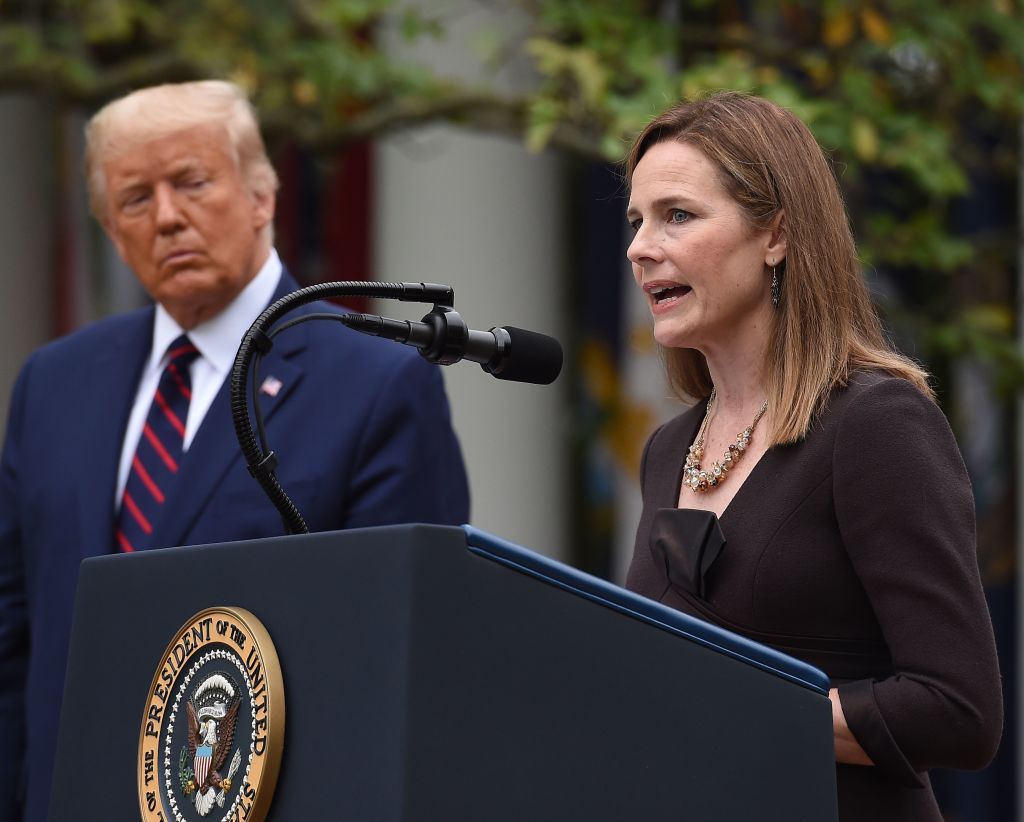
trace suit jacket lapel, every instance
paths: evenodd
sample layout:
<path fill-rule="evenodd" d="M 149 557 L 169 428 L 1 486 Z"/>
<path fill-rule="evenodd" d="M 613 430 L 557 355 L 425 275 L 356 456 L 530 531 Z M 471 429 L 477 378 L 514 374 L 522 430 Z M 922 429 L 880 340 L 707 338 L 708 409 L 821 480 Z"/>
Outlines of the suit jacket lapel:
<path fill-rule="evenodd" d="M 243 461 L 232 418 L 230 403 L 230 375 L 227 375 L 181 463 L 179 476 L 159 520 L 154 526 L 155 544 L 170 546 L 182 544 L 194 524 L 216 492 L 224 477 L 232 466 Z M 279 384 L 276 392 L 260 392 L 259 402 L 266 424 L 302 379 L 303 368 L 292 359 L 307 345 L 307 332 L 304 325 L 299 325 L 276 337 L 274 347 L 262 360 L 258 377 L 261 383 L 272 378 Z M 271 302 L 298 288 L 297 283 L 285 271 Z"/>
<path fill-rule="evenodd" d="M 82 443 L 82 452 L 90 480 L 82 482 L 79 495 L 80 541 L 83 557 L 111 552 L 114 546 L 115 492 L 120 456 L 125 430 L 140 376 L 151 346 L 153 310 L 141 312 L 113 337 L 88 368 L 81 369 L 74 377 L 80 386 L 72 390 L 72 396 L 97 398 L 78 407 L 83 430 L 89 433 Z"/>

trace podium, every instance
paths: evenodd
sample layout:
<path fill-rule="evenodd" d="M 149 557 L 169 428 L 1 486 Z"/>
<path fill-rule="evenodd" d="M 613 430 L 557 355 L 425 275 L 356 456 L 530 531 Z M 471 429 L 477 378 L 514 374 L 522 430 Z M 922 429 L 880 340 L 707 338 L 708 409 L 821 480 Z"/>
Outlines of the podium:
<path fill-rule="evenodd" d="M 467 526 L 463 528 L 415 525 L 305 535 L 87 559 L 81 566 L 49 820 L 138 819 L 137 758 L 146 698 L 168 642 L 190 616 L 211 606 L 243 607 L 257 616 L 271 635 L 280 662 L 287 712 L 281 767 L 268 820 L 320 819 L 392 822 L 479 820 L 642 820 L 826 822 L 837 819 L 831 715 L 826 676 L 808 665 Z"/>

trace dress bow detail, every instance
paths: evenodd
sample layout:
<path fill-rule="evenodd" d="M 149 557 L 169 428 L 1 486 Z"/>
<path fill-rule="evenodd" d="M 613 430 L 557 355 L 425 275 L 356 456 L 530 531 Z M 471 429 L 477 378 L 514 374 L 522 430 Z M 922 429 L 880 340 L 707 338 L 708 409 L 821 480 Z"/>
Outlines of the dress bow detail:
<path fill-rule="evenodd" d="M 664 571 L 669 585 L 683 595 L 690 594 L 705 599 L 705 576 L 719 555 L 726 542 L 717 517 L 713 512 L 693 509 L 663 508 L 656 511 L 651 528 L 649 545 L 656 566 Z"/>

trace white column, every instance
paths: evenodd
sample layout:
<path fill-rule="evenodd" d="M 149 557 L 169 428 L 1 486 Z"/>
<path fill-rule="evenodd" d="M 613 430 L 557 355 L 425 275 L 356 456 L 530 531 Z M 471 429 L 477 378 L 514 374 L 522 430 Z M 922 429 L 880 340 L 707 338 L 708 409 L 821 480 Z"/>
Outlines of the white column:
<path fill-rule="evenodd" d="M 54 121 L 46 105 L 28 95 L 0 94 L 0 247 L 4 269 L 0 275 L 0 326 L 3 343 L 0 347 L 0 430 L 5 425 L 10 391 L 20 366 L 30 352 L 52 335 L 51 304 L 56 222 L 53 202 L 55 157 L 53 135 Z"/>
<path fill-rule="evenodd" d="M 566 339 L 568 274 L 564 261 L 567 249 L 561 168 L 558 156 L 530 154 L 518 138 L 473 133 L 446 126 L 423 127 L 379 142 L 374 161 L 374 247 L 376 278 L 385 281 L 434 281 L 454 286 L 456 308 L 471 327 L 484 330 L 497 325 L 513 325 Z M 497 381 L 469 362 L 444 369 L 456 430 L 461 440 L 470 477 L 473 525 L 546 554 L 564 557 L 568 549 L 568 374 L 546 387 Z M 498 26 L 505 34 L 522 20 L 472 3 L 462 15 L 451 13 L 460 2 L 453 0 L 444 18 L 452 23 L 446 41 L 417 48 L 415 58 L 445 73 L 482 82 L 484 74 L 470 50 L 479 30 Z M 407 319 L 426 313 L 392 303 L 379 305 L 382 312 Z M 500 78 L 505 89 L 522 81 L 523 74 L 513 69 Z M 398 57 L 407 56 L 400 38 L 393 39 L 391 49 Z M 423 6 L 432 14 L 442 14 L 436 3 Z"/>
<path fill-rule="evenodd" d="M 381 143 L 376 156 L 375 258 L 377 278 L 386 281 L 431 281 L 453 285 L 456 296 L 455 307 L 471 327 L 484 330 L 496 325 L 514 325 L 565 339 L 564 286 L 568 278 L 561 260 L 566 237 L 562 228 L 560 175 L 556 158 L 529 156 L 515 140 L 461 133 L 449 128 L 432 128 Z M 472 363 L 461 363 L 444 370 L 455 426 L 463 447 L 470 476 L 473 524 L 512 541 L 560 557 L 567 548 L 568 377 L 564 375 L 550 387 L 498 381 Z M 419 318 L 425 310 L 382 304 L 379 309 L 394 316 Z"/>

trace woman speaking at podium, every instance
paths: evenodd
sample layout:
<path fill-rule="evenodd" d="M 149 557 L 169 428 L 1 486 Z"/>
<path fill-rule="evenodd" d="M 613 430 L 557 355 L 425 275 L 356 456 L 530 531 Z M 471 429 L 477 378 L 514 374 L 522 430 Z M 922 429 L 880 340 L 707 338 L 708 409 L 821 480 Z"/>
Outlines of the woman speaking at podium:
<path fill-rule="evenodd" d="M 678 104 L 651 122 L 635 141 L 628 158 L 630 193 L 627 218 L 635 233 L 627 252 L 636 281 L 647 298 L 672 387 L 695 405 L 653 433 L 642 458 L 643 510 L 626 587 L 815 664 L 830 675 L 840 820 L 942 820 L 926 772 L 932 767 L 981 768 L 993 758 L 1002 730 L 1001 688 L 993 635 L 976 560 L 973 497 L 963 461 L 922 369 L 887 343 L 862 277 L 843 202 L 823 152 L 801 120 L 769 101 L 736 93 L 720 93 L 698 101 Z"/>

